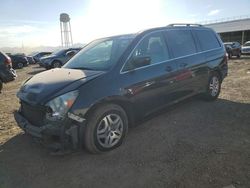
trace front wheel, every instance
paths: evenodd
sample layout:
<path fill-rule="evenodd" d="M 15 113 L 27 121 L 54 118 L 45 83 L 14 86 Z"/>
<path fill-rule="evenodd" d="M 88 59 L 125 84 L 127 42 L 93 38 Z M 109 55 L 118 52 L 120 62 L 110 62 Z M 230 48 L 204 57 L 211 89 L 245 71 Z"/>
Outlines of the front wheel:
<path fill-rule="evenodd" d="M 61 62 L 60 61 L 56 61 L 54 62 L 53 63 L 53 68 L 60 68 L 61 66 Z"/>
<path fill-rule="evenodd" d="M 204 98 L 209 101 L 212 101 L 217 99 L 220 93 L 221 87 L 221 83 L 222 81 L 218 73 L 216 71 L 214 74 L 213 72 L 209 78 L 209 82 L 208 83 L 206 92 L 203 94 Z"/>
<path fill-rule="evenodd" d="M 240 58 L 241 56 L 241 51 L 237 56 L 237 58 Z"/>
<path fill-rule="evenodd" d="M 17 65 L 18 68 L 21 69 L 24 67 L 24 64 L 19 62 Z"/>
<path fill-rule="evenodd" d="M 125 111 L 119 106 L 115 104 L 106 104 L 97 108 L 89 117 L 86 127 L 84 138 L 84 143 L 87 150 L 92 153 L 100 153 L 109 151 L 119 147 L 122 143 L 127 133 L 128 129 L 128 119 Z"/>
<path fill-rule="evenodd" d="M 1 92 L 3 87 L 3 83 L 1 79 L 0 80 L 0 94 Z"/>

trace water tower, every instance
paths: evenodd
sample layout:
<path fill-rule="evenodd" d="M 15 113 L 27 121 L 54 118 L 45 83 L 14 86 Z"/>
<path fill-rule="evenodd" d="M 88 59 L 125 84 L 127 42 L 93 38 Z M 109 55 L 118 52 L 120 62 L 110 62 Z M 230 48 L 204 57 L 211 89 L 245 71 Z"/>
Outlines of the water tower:
<path fill-rule="evenodd" d="M 73 42 L 71 29 L 70 18 L 68 14 L 64 13 L 63 13 L 61 14 L 60 15 L 60 20 L 61 36 L 61 41 L 62 47 L 69 47 L 73 45 Z"/>

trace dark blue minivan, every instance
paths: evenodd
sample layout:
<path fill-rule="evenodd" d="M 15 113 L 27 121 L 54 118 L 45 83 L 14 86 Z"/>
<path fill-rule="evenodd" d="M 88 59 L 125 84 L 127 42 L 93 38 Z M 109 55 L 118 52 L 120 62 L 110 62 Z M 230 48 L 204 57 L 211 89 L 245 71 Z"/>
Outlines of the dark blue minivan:
<path fill-rule="evenodd" d="M 186 24 L 175 24 L 165 27 L 149 29 L 140 33 L 103 38 L 93 41 L 87 45 L 61 68 L 49 70 L 38 74 L 27 80 L 22 86 L 17 94 L 21 104 L 20 109 L 14 114 L 18 124 L 26 133 L 45 140 L 49 137 L 57 138 L 61 148 L 80 148 L 84 146 L 89 152 L 96 153 L 109 151 L 121 145 L 128 131 L 129 125 L 133 125 L 136 119 L 147 116 L 155 111 L 194 95 L 201 94 L 207 100 L 215 100 L 219 95 L 222 81 L 226 77 L 228 68 L 225 48 L 220 38 L 213 30 L 200 25 Z"/>

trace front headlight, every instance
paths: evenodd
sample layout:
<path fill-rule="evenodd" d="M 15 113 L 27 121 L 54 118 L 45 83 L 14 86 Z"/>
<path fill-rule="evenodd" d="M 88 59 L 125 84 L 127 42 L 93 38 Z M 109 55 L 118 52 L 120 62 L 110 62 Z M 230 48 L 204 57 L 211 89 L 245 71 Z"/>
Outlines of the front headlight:
<path fill-rule="evenodd" d="M 57 97 L 47 103 L 46 106 L 48 107 L 47 109 L 46 118 L 53 121 L 60 120 L 64 119 L 65 115 L 72 106 L 74 103 L 78 95 L 79 94 L 77 90 L 76 91 L 72 91 Z"/>

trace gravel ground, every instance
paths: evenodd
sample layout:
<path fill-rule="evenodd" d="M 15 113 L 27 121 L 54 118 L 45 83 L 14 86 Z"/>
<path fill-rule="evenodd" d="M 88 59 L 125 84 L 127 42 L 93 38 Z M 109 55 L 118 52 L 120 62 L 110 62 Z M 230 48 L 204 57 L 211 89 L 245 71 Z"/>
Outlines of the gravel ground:
<path fill-rule="evenodd" d="M 3 92 L 0 96 L 0 188 L 28 188 L 39 187 L 43 188 L 66 187 L 136 187 L 201 188 L 221 188 L 229 186 L 239 188 L 250 188 L 250 58 L 244 57 L 240 59 L 229 60 L 229 75 L 225 80 L 222 86 L 222 92 L 218 100 L 214 102 L 206 102 L 193 98 L 171 107 L 154 115 L 135 127 L 131 129 L 124 144 L 116 150 L 100 155 L 92 155 L 85 152 L 77 152 L 62 156 L 51 156 L 49 151 L 39 145 L 30 137 L 26 135 L 17 127 L 13 117 L 13 110 L 17 109 L 19 105 L 15 95 L 22 82 L 31 75 L 43 70 L 35 66 L 31 66 L 17 72 L 19 76 L 16 81 L 4 86 Z"/>

